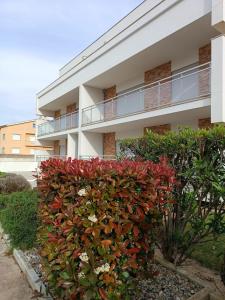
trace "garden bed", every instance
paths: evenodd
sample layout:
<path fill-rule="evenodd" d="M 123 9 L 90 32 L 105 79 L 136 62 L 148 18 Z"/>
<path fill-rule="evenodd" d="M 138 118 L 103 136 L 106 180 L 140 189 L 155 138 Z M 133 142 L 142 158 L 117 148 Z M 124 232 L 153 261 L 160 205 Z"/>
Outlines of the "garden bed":
<path fill-rule="evenodd" d="M 153 271 L 158 274 L 152 279 L 144 279 L 139 282 L 136 290 L 132 296 L 132 300 L 159 300 L 157 299 L 164 300 L 184 300 L 189 299 L 200 291 L 204 288 L 196 282 L 192 281 L 185 277 L 159 264 L 153 264 Z"/>
<path fill-rule="evenodd" d="M 137 288 L 130 291 L 130 295 L 132 300 L 198 300 L 209 299 L 209 289 L 205 287 L 202 283 L 197 280 L 192 280 L 186 276 L 176 271 L 172 264 L 168 263 L 167 267 L 163 265 L 163 261 L 157 262 L 151 266 L 154 273 L 157 274 L 153 279 L 148 278 L 139 280 L 137 284 Z M 45 281 L 44 280 L 41 268 L 41 261 L 36 249 L 32 249 L 24 252 L 24 256 L 26 260 L 33 268 L 37 274 L 41 281 Z"/>

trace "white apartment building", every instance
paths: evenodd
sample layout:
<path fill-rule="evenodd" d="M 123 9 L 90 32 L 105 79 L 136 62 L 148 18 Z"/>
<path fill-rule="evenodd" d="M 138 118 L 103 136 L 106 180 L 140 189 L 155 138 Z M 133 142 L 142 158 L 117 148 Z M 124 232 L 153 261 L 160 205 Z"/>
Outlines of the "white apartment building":
<path fill-rule="evenodd" d="M 197 128 L 207 127 L 212 123 L 225 122 L 225 0 L 146 0 L 93 43 L 59 70 L 59 75 L 57 79 L 37 94 L 37 112 L 40 116 L 37 132 L 37 136 L 40 143 L 54 146 L 54 154 L 75 158 L 103 157 L 108 158 L 115 156 L 121 139 L 131 137 L 139 137 L 144 135 L 147 128 L 162 133 L 168 130 L 175 130 L 182 125 Z"/>

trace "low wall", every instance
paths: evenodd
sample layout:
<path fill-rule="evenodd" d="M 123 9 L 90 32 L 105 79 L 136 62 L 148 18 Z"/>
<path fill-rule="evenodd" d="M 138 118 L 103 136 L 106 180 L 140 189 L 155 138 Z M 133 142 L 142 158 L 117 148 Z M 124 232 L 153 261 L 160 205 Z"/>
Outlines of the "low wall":
<path fill-rule="evenodd" d="M 5 172 L 18 172 L 35 171 L 37 167 L 37 163 L 35 160 L 35 156 L 33 155 L 7 155 L 1 154 L 0 157 L 0 171 Z"/>

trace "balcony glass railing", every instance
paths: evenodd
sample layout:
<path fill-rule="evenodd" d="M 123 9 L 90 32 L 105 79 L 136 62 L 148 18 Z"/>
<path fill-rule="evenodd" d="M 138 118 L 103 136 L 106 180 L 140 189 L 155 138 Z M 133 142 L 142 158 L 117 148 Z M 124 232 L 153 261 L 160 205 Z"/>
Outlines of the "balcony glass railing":
<path fill-rule="evenodd" d="M 116 160 L 116 156 L 114 155 L 81 155 L 80 154 L 79 159 L 84 160 L 90 160 L 96 158 L 98 158 L 102 160 Z"/>
<path fill-rule="evenodd" d="M 106 101 L 100 102 L 95 105 L 86 108 L 82 110 L 82 126 L 84 126 L 100 122 L 103 122 L 123 117 L 157 109 L 170 106 L 201 99 L 209 97 L 211 93 L 211 87 L 210 83 L 211 71 L 210 63 L 199 65 L 176 74 L 170 77 L 145 85 L 141 87 L 119 95 Z"/>
<path fill-rule="evenodd" d="M 78 127 L 78 111 L 77 111 L 75 112 L 74 112 L 60 116 L 59 118 L 55 118 L 54 120 L 48 121 L 39 125 L 38 128 L 38 136 L 48 135 L 49 134 L 57 132 L 63 131 L 74 128 Z"/>

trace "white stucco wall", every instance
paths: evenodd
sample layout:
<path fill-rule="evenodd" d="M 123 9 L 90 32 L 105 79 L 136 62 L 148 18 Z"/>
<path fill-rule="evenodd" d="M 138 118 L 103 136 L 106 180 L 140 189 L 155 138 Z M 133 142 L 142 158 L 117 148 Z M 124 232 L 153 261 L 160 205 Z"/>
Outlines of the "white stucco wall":
<path fill-rule="evenodd" d="M 79 157 L 86 156 L 99 156 L 103 155 L 103 137 L 102 133 L 86 132 L 80 132 L 79 137 L 78 155 Z"/>
<path fill-rule="evenodd" d="M 213 26 L 220 32 L 224 34 L 225 32 L 225 4 L 224 0 L 212 0 L 212 26 Z"/>
<path fill-rule="evenodd" d="M 121 131 L 117 131 L 116 134 L 116 140 L 120 140 L 128 138 L 135 138 L 142 137 L 144 132 L 144 128 L 142 127 L 140 127 L 132 130 Z"/>
<path fill-rule="evenodd" d="M 207 14 L 211 11 L 211 0 L 185 0 L 181 1 L 177 0 L 167 0 L 153 10 L 145 14 L 144 17 L 110 41 L 82 64 L 63 75 L 49 86 L 38 94 L 38 104 L 39 108 L 70 91 L 80 85 L 85 83 L 103 73 L 147 48 L 151 46 L 175 32 Z M 148 3 L 152 2 L 149 0 Z"/>
<path fill-rule="evenodd" d="M 76 158 L 78 157 L 78 135 L 76 134 L 68 134 L 67 137 L 67 157 Z"/>
<path fill-rule="evenodd" d="M 222 35 L 212 40 L 212 61 L 211 88 L 212 92 L 211 103 L 211 116 L 212 122 L 218 123 L 219 122 L 225 122 L 225 84 L 224 86 L 225 78 L 225 36 L 223 35 Z"/>

